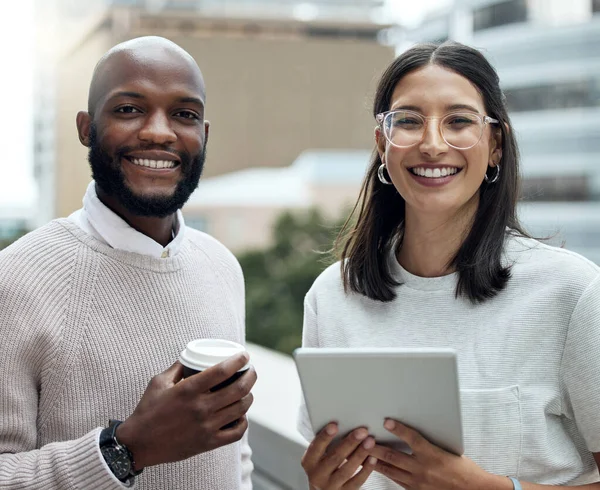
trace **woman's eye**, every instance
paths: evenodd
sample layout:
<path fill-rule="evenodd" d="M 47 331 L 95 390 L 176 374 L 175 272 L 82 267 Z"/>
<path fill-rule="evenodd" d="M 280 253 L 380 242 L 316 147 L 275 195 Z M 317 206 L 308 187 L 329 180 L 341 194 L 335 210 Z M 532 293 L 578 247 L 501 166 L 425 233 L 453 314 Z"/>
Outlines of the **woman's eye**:
<path fill-rule="evenodd" d="M 407 128 L 413 128 L 417 127 L 421 125 L 421 121 L 417 119 L 413 118 L 399 118 L 394 121 L 394 126 L 398 127 Z"/>
<path fill-rule="evenodd" d="M 450 118 L 448 121 L 449 124 L 454 125 L 467 125 L 472 124 L 476 121 L 468 117 L 462 116 L 458 116 L 456 117 Z"/>
<path fill-rule="evenodd" d="M 136 108 L 132 106 L 124 106 L 117 108 L 115 112 L 125 114 L 130 114 L 138 113 L 142 112 L 140 111 Z"/>

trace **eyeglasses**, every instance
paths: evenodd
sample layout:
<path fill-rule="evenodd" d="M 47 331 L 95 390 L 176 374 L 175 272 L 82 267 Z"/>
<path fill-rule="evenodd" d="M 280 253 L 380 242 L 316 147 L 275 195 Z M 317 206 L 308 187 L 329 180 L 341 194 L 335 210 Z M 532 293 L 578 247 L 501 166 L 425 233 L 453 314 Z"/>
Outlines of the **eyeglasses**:
<path fill-rule="evenodd" d="M 393 110 L 377 114 L 376 119 L 387 141 L 394 146 L 400 148 L 406 148 L 416 145 L 423 141 L 428 120 L 433 119 L 440 119 L 438 128 L 443 139 L 448 145 L 456 149 L 465 150 L 473 147 L 480 141 L 486 125 L 492 123 L 496 125 L 499 121 L 490 117 L 475 113 L 452 113 L 439 117 L 426 117 L 416 112 L 404 110 Z"/>

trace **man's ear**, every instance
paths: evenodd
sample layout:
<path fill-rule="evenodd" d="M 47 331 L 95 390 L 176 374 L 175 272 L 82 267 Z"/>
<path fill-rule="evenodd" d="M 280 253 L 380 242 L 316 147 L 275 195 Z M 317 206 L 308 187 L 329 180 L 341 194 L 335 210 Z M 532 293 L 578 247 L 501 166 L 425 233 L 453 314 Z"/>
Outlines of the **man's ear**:
<path fill-rule="evenodd" d="M 210 125 L 210 121 L 206 120 L 204 121 L 205 139 L 205 145 L 208 140 L 209 134 Z"/>
<path fill-rule="evenodd" d="M 90 145 L 90 132 L 92 120 L 91 116 L 88 112 L 84 111 L 77 112 L 76 120 L 76 124 L 78 132 L 79 139 L 82 145 L 89 147 Z"/>

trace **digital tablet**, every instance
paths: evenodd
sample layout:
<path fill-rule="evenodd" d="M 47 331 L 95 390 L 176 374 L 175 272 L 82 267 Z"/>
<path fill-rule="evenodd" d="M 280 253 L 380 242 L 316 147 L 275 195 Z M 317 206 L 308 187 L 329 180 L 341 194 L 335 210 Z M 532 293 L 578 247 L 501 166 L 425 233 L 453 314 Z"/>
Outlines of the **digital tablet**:
<path fill-rule="evenodd" d="M 315 434 L 331 421 L 338 422 L 338 439 L 357 427 L 366 427 L 378 443 L 392 446 L 410 453 L 408 446 L 382 427 L 386 417 L 395 419 L 417 430 L 429 441 L 446 450 L 461 456 L 464 451 L 456 352 L 450 349 L 357 348 L 299 348 L 293 352 L 312 427 Z"/>

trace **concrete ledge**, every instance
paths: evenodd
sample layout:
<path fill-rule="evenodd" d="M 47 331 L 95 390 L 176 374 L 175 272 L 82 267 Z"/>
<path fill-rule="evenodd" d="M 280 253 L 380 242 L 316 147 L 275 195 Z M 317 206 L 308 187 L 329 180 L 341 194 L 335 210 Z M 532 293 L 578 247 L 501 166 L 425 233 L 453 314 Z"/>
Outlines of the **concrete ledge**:
<path fill-rule="evenodd" d="M 258 379 L 253 390 L 254 402 L 248 414 L 250 424 L 249 429 L 249 442 L 253 452 L 252 458 L 255 468 L 253 479 L 255 490 L 307 490 L 308 483 L 300 462 L 305 449 L 308 444 L 296 429 L 296 422 L 301 396 L 301 386 L 293 359 L 288 356 L 254 344 L 248 344 L 247 349 L 258 375 Z"/>

